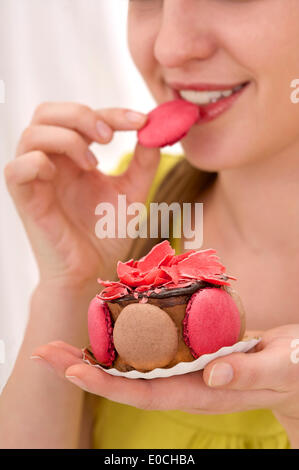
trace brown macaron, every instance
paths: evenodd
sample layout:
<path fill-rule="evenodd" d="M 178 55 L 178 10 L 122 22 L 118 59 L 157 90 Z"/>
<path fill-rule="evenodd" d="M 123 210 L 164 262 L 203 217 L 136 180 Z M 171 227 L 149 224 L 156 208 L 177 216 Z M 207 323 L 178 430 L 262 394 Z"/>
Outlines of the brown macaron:
<path fill-rule="evenodd" d="M 131 366 L 140 371 L 148 371 L 160 367 L 164 367 L 169 364 L 177 352 L 178 348 L 178 331 L 176 325 L 167 313 L 160 308 L 151 304 L 147 304 L 133 303 L 123 308 L 114 325 L 113 338 L 115 347 L 120 357 Z"/>

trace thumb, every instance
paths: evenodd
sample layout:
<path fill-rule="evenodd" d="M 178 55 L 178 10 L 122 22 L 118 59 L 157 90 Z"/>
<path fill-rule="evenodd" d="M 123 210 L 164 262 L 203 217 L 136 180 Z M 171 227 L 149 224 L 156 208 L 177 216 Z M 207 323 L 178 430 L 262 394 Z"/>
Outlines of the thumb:
<path fill-rule="evenodd" d="M 136 195 L 134 202 L 144 202 L 146 199 L 159 165 L 161 153 L 159 148 L 148 148 L 144 147 L 139 143 L 137 143 L 135 149 L 133 157 L 124 175 L 130 183 L 130 192 L 132 195 L 132 189 Z"/>
<path fill-rule="evenodd" d="M 264 348 L 266 349 L 258 352 L 254 352 L 250 354 L 246 353 L 234 353 L 211 362 L 207 366 L 204 370 L 203 377 L 205 382 L 209 387 L 222 388 L 234 390 L 260 390 L 264 389 L 273 390 L 280 390 L 285 382 L 286 375 L 288 371 L 288 362 L 286 362 L 285 354 L 281 351 Z"/>

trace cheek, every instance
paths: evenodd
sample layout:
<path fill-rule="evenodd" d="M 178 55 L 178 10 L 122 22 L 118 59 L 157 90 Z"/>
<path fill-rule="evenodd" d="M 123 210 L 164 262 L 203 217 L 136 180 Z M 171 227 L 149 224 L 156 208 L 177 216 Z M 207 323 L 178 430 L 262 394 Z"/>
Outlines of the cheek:
<path fill-rule="evenodd" d="M 283 73 L 285 64 L 289 60 L 293 61 L 296 55 L 298 57 L 299 37 L 298 33 L 299 17 L 299 4 L 298 0 L 256 0 L 248 3 L 244 8 L 237 4 L 235 13 L 230 7 L 221 22 L 216 26 L 219 37 L 224 49 L 234 58 L 237 63 L 254 76 L 264 69 L 274 66 L 279 68 Z"/>
<path fill-rule="evenodd" d="M 193 128 L 188 136 L 182 142 L 185 154 L 192 165 L 206 171 L 217 171 L 244 166 L 255 161 L 270 159 L 286 150 L 294 150 L 299 144 L 299 104 L 292 104 L 290 100 L 290 92 L 288 90 L 275 101 L 275 96 L 270 95 L 265 105 L 265 97 L 253 104 L 252 100 L 248 99 L 249 105 L 242 113 L 231 111 L 234 116 L 223 117 L 217 122 L 203 125 L 201 129 L 196 130 Z"/>
<path fill-rule="evenodd" d="M 291 83 L 298 76 L 299 68 L 299 38 L 298 34 L 299 14 L 298 4 L 295 13 L 296 19 L 286 15 L 278 25 L 274 34 L 273 29 L 268 31 L 269 39 L 266 46 L 261 49 L 260 53 L 256 55 L 257 78 L 256 91 L 256 113 L 257 133 L 261 135 L 270 150 L 268 151 L 277 152 L 292 144 L 297 143 L 299 136 L 299 106 L 292 103 L 291 96 L 292 92 Z"/>
<path fill-rule="evenodd" d="M 163 80 L 162 70 L 157 61 L 154 54 L 156 38 L 159 32 L 159 14 L 150 16 L 148 18 L 131 15 L 128 20 L 128 45 L 131 56 L 138 70 L 146 84 L 148 89 L 156 101 L 157 103 L 167 101 L 167 95 L 164 93 L 170 93 Z M 168 97 L 171 99 L 172 95 Z"/>
<path fill-rule="evenodd" d="M 128 45 L 131 56 L 137 68 L 144 79 L 147 80 L 153 70 L 154 64 L 153 48 L 154 48 L 155 35 L 154 26 L 151 21 L 142 20 L 132 14 L 128 19 Z"/>
<path fill-rule="evenodd" d="M 299 38 L 298 34 L 299 14 L 299 7 L 297 2 L 294 18 L 281 9 L 279 17 L 277 10 L 276 27 L 264 21 L 259 21 L 258 28 L 249 22 L 245 25 L 241 41 L 237 42 L 237 32 L 233 31 L 229 32 L 229 28 L 223 34 L 226 38 L 226 49 L 237 64 L 245 71 L 245 75 L 252 81 L 251 87 L 236 105 L 228 114 L 213 122 L 198 128 L 193 128 L 189 135 L 183 142 L 183 147 L 191 163 L 205 170 L 214 171 L 237 166 L 257 160 L 268 158 L 288 148 L 296 146 L 299 141 L 299 104 L 292 103 L 291 95 L 294 90 L 290 86 L 294 78 L 299 78 Z M 251 33 L 256 30 L 256 34 Z"/>
<path fill-rule="evenodd" d="M 293 108 L 290 97 L 292 91 L 290 87 L 291 81 L 299 75 L 299 37 L 298 33 L 299 17 L 299 0 L 288 0 L 284 2 L 277 0 L 266 0 L 259 3 L 258 19 L 250 18 L 244 25 L 240 46 L 240 52 L 236 59 L 252 76 L 256 90 L 256 97 L 252 96 L 252 104 L 255 108 L 257 125 L 264 127 L 268 123 L 291 124 L 293 120 L 298 114 L 298 110 Z M 237 37 L 230 37 L 237 44 Z M 232 40 L 230 43 L 233 51 Z M 238 51 L 238 45 L 235 50 Z"/>
<path fill-rule="evenodd" d="M 182 142 L 185 153 L 191 164 L 206 171 L 218 171 L 245 165 L 252 162 L 271 158 L 276 154 L 282 153 L 285 149 L 294 150 L 299 142 L 299 104 L 292 104 L 290 97 L 292 92 L 288 74 L 282 81 L 281 77 L 271 80 L 251 85 L 251 90 L 247 90 L 247 95 L 232 109 L 215 121 L 197 127 L 193 127 L 188 135 Z"/>

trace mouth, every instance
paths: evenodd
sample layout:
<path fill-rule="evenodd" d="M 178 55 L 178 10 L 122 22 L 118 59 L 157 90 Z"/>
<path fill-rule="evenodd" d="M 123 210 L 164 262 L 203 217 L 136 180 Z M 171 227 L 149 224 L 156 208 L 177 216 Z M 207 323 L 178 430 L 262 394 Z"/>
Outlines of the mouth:
<path fill-rule="evenodd" d="M 246 82 L 235 85 L 212 85 L 208 84 L 194 85 L 188 85 L 172 84 L 171 86 L 174 92 L 176 99 L 182 99 L 197 105 L 200 107 L 201 117 L 198 123 L 199 125 L 217 118 L 230 108 L 245 90 L 249 86 L 250 82 Z"/>

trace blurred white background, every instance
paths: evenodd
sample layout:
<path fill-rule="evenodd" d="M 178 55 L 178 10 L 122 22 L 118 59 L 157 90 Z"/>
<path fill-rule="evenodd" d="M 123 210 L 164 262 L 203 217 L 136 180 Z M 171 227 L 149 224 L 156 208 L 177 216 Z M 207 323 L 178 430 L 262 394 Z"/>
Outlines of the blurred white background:
<path fill-rule="evenodd" d="M 127 0 L 0 0 L 0 80 L 4 81 L 6 89 L 6 100 L 0 107 L 0 160 L 1 164 L 0 215 L 0 342 L 5 341 L 5 362 L 0 364 L 0 390 L 2 389 L 10 373 L 23 337 L 27 318 L 30 295 L 37 281 L 37 270 L 32 253 L 21 223 L 6 189 L 3 177 L 3 167 L 14 155 L 17 142 L 22 131 L 29 123 L 35 107 L 43 101 L 74 101 L 83 103 L 95 108 L 119 106 L 147 112 L 155 105 L 129 55 L 126 33 Z M 133 149 L 136 139 L 136 133 L 117 133 L 113 142 L 107 146 L 95 149 L 100 162 L 100 168 L 106 171 L 113 167 L 124 152 Z M 180 151 L 178 147 L 172 147 L 172 152 Z"/>

